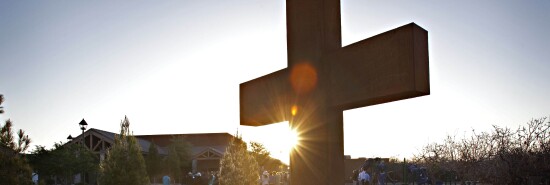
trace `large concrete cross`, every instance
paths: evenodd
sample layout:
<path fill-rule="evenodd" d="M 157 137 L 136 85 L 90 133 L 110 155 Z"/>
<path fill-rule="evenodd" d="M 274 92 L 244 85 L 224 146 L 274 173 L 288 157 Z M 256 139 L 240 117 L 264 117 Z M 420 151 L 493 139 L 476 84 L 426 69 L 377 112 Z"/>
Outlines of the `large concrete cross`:
<path fill-rule="evenodd" d="M 300 143 L 291 153 L 291 185 L 344 185 L 343 120 L 343 110 L 351 109 L 421 96 L 430 94 L 429 79 L 427 31 L 413 23 L 392 30 L 344 47 L 341 46 L 340 7 L 340 0 L 286 0 L 288 68 L 280 70 L 256 79 L 240 84 L 240 113 L 241 125 L 257 126 L 286 121 L 299 132 Z M 367 141 L 368 135 L 356 137 Z M 368 126 L 360 129 L 369 130 Z M 367 147 L 368 143 L 363 146 L 353 147 Z"/>

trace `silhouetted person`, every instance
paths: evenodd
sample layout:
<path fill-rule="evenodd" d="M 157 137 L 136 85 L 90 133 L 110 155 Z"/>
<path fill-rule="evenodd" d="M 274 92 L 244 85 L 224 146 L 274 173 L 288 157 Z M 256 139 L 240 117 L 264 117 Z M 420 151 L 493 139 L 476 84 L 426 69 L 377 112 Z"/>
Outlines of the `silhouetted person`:
<path fill-rule="evenodd" d="M 354 185 L 358 185 L 358 181 L 359 171 L 357 170 L 353 170 L 352 174 L 350 178 L 352 180 L 353 184 Z"/>
<path fill-rule="evenodd" d="M 171 181 L 169 176 L 168 175 L 164 175 L 166 176 L 163 176 L 162 180 L 163 178 L 163 185 L 170 185 L 170 181 Z"/>
<path fill-rule="evenodd" d="M 370 184 L 370 180 L 371 180 L 370 176 L 367 172 L 365 168 L 363 168 L 361 172 L 360 174 L 359 172 L 358 179 L 361 185 L 368 185 Z"/>
<path fill-rule="evenodd" d="M 386 181 L 387 175 L 386 170 L 386 166 L 384 162 L 384 161 L 379 158 L 375 158 L 375 162 L 377 163 L 376 168 L 377 171 L 375 177 L 376 175 L 377 184 L 380 185 L 386 185 Z"/>
<path fill-rule="evenodd" d="M 262 185 L 268 185 L 269 183 L 269 173 L 266 171 L 264 171 L 261 177 Z"/>

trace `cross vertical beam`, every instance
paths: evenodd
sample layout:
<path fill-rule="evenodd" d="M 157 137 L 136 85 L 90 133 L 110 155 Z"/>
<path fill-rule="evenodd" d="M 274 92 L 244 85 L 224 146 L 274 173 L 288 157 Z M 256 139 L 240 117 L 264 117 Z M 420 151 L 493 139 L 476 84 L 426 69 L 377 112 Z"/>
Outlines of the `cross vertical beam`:
<path fill-rule="evenodd" d="M 291 96 L 291 103 L 298 108 L 298 112 L 290 120 L 291 127 L 299 131 L 301 140 L 299 145 L 294 149 L 290 156 L 291 176 L 291 183 L 297 185 L 343 184 L 343 170 L 333 170 L 337 169 L 343 169 L 343 137 L 342 110 L 336 110 L 328 105 L 330 98 L 330 80 L 327 75 L 316 75 L 316 80 L 312 89 L 301 90 L 296 88 L 303 84 L 291 85 L 294 91 Z M 329 74 L 329 66 L 322 61 L 323 55 L 341 48 L 340 5 L 340 0 L 287 0 L 287 42 L 288 64 L 290 71 L 298 71 L 294 73 L 302 73 L 299 68 L 305 65 L 309 66 L 318 74 Z M 308 83 L 306 82 L 293 82 L 291 78 L 291 83 Z"/>

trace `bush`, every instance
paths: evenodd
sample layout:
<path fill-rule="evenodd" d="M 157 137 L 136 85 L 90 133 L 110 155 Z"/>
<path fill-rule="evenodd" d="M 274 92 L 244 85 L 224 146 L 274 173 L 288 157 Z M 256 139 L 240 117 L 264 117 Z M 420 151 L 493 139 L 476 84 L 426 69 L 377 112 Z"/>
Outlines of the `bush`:
<path fill-rule="evenodd" d="M 485 132 L 479 133 L 473 132 L 471 137 L 458 140 L 454 137 L 448 136 L 443 143 L 435 143 L 425 146 L 420 153 L 415 157 L 416 163 L 421 163 L 427 167 L 434 178 L 443 180 L 445 175 L 450 173 L 455 174 L 462 180 L 470 180 L 481 181 L 494 184 L 528 184 L 531 177 L 541 177 L 550 178 L 550 121 L 544 118 L 530 120 L 526 126 L 521 126 L 515 130 L 493 126 L 494 130 L 490 133 Z"/>

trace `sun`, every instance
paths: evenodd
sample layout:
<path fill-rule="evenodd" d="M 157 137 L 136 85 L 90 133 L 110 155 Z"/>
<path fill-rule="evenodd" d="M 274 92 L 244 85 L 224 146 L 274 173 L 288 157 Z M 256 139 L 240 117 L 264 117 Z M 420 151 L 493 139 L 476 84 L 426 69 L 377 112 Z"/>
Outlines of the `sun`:
<path fill-rule="evenodd" d="M 284 163 L 289 164 L 290 156 L 290 152 L 296 148 L 300 144 L 300 140 L 299 135 L 297 131 L 292 129 L 291 128 L 288 122 L 282 122 L 278 123 L 256 127 L 241 127 L 240 131 L 247 140 L 252 141 L 258 142 L 264 145 L 266 149 L 270 152 L 272 157 L 279 159 Z"/>
<path fill-rule="evenodd" d="M 299 139 L 300 141 L 299 135 L 297 131 L 291 128 L 288 122 L 283 122 L 264 126 L 262 126 L 264 130 L 263 131 L 264 135 L 263 136 L 267 145 L 271 145 L 274 150 L 281 150 L 288 151 L 292 150 L 295 146 L 299 144 Z M 257 131 L 260 132 L 262 131 Z"/>
<path fill-rule="evenodd" d="M 285 140 L 286 146 L 287 146 L 292 149 L 293 148 L 297 146 L 299 142 L 299 137 L 297 131 L 289 128 L 286 132 L 285 135 L 286 135 L 285 138 L 286 142 Z"/>

